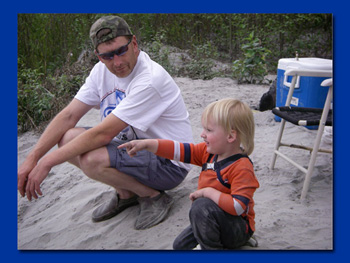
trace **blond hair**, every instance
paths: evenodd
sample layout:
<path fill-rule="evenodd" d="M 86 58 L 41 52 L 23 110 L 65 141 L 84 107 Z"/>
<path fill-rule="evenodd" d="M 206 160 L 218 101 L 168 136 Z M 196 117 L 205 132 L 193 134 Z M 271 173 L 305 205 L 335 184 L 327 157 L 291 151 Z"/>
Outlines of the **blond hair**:
<path fill-rule="evenodd" d="M 206 107 L 203 112 L 202 117 L 202 122 L 206 124 L 209 118 L 223 128 L 227 133 L 231 133 L 232 129 L 236 131 L 238 139 L 240 140 L 243 152 L 248 155 L 252 153 L 254 149 L 254 140 L 255 128 L 254 119 L 252 111 L 247 104 L 238 100 L 234 99 L 224 99 L 217 101 L 213 102 Z"/>

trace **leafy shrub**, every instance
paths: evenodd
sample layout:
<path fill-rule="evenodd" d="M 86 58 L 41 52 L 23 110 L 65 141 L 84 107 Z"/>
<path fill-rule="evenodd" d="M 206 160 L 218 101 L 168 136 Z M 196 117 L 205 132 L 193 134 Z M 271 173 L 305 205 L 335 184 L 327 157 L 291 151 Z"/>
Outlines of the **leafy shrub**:
<path fill-rule="evenodd" d="M 21 69 L 18 73 L 18 96 L 17 94 L 18 102 L 18 124 L 20 127 L 21 131 L 26 131 L 33 128 L 37 128 L 38 125 L 47 118 L 48 111 L 51 109 L 51 101 L 53 98 L 55 96 L 42 86 L 43 73 L 40 73 L 40 69 Z"/>
<path fill-rule="evenodd" d="M 41 73 L 41 69 L 24 68 L 21 63 L 21 59 L 18 59 L 18 91 L 17 95 L 18 111 L 18 127 L 20 132 L 24 132 L 33 129 L 38 130 L 42 129 L 44 124 L 51 120 L 59 111 L 63 109 L 66 105 L 73 97 L 86 78 L 90 68 L 85 69 L 86 72 L 82 71 L 75 72 L 73 67 L 66 65 L 61 70 L 65 72 L 58 72 L 54 75 L 48 75 L 46 78 L 44 73 Z"/>
<path fill-rule="evenodd" d="M 182 73 L 193 79 L 211 79 L 218 75 L 218 73 L 213 72 L 214 63 L 213 59 L 218 58 L 219 54 L 215 46 L 210 43 L 212 42 L 208 41 L 201 45 L 193 45 L 191 54 L 193 59 L 189 62 L 191 63 L 186 64 Z"/>
<path fill-rule="evenodd" d="M 301 57 L 315 56 L 332 59 L 333 50 L 333 14 L 179 14 L 127 14 L 118 14 L 126 19 L 139 41 L 150 49 L 146 51 L 173 76 L 179 76 L 204 79 L 208 79 L 218 76 L 233 77 L 242 82 L 261 82 L 265 76 L 267 61 L 271 73 L 276 71 L 279 58 L 293 57 L 297 49 Z M 90 27 L 98 18 L 105 14 L 18 14 L 17 21 L 19 66 L 18 71 L 18 123 L 25 131 L 48 121 L 69 102 L 88 74 L 96 60 L 89 36 Z M 173 47 L 185 50 L 188 55 L 182 60 L 177 60 L 176 66 L 171 59 Z M 224 69 L 212 60 L 229 63 L 233 66 Z M 256 32 L 246 38 L 248 32 Z"/>
<path fill-rule="evenodd" d="M 142 49 L 146 51 L 152 59 L 161 65 L 167 70 L 170 75 L 177 76 L 186 76 L 195 79 L 210 79 L 218 75 L 212 71 L 214 64 L 213 58 L 219 57 L 218 51 L 214 48 L 209 41 L 202 45 L 193 46 L 191 53 L 191 60 L 183 64 L 181 68 L 177 70 L 171 65 L 169 57 L 170 53 L 170 49 L 164 44 L 164 31 L 159 31 L 155 36 L 150 43 L 143 43 Z"/>
<path fill-rule="evenodd" d="M 249 37 L 245 39 L 247 43 L 241 46 L 242 52 L 243 50 L 244 59 L 240 60 L 235 60 L 232 65 L 233 75 L 234 78 L 237 78 L 239 83 L 243 82 L 252 83 L 261 83 L 264 79 L 264 78 L 268 73 L 266 59 L 266 55 L 271 52 L 265 48 L 261 46 L 261 42 L 258 38 L 254 37 L 254 31 L 249 36 Z"/>
<path fill-rule="evenodd" d="M 215 63 L 211 60 L 203 58 L 199 58 L 201 59 L 192 59 L 190 63 L 184 66 L 183 73 L 185 75 L 193 79 L 211 79 L 217 75 L 212 70 L 214 64 Z"/>
<path fill-rule="evenodd" d="M 168 48 L 163 44 L 164 40 L 164 30 L 160 30 L 152 39 L 151 42 L 144 43 L 142 47 L 142 49 L 146 51 L 152 59 L 153 60 L 164 67 L 169 73 L 170 74 L 174 73 L 174 70 L 171 65 L 169 59 L 169 54 L 170 52 Z"/>

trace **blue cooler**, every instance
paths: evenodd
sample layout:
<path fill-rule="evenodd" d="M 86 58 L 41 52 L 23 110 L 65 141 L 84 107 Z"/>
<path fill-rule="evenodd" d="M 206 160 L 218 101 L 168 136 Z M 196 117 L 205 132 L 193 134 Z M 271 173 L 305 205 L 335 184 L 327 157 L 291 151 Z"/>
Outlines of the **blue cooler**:
<path fill-rule="evenodd" d="M 289 87 L 285 85 L 292 81 L 292 75 L 285 79 L 284 73 L 288 69 L 296 69 L 319 70 L 332 70 L 332 60 L 317 58 L 299 58 L 298 60 L 295 58 L 285 58 L 279 60 L 277 74 L 276 101 L 276 107 L 285 106 L 286 101 L 289 90 Z M 317 108 L 323 108 L 327 95 L 328 87 L 321 87 L 322 81 L 328 78 L 323 77 L 305 77 L 303 76 L 298 78 L 295 87 L 290 106 Z M 275 116 L 275 121 L 281 121 L 280 117 Z"/>

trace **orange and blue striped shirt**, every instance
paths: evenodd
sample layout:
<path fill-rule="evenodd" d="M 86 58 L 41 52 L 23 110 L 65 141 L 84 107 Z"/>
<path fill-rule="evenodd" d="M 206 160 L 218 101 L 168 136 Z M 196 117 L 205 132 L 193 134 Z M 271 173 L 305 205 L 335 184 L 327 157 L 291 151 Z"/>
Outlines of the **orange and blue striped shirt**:
<path fill-rule="evenodd" d="M 249 222 L 249 225 L 252 231 L 255 231 L 255 220 L 254 202 L 253 197 L 255 190 L 259 187 L 259 183 L 254 173 L 253 164 L 247 156 L 232 156 L 234 161 L 223 160 L 215 163 L 215 156 L 211 156 L 207 151 L 207 147 L 205 143 L 194 144 L 182 143 L 170 140 L 158 139 L 158 149 L 156 154 L 165 158 L 204 167 L 203 168 L 198 180 L 198 190 L 207 187 L 211 187 L 221 192 L 219 200 L 219 207 L 229 214 L 246 217 Z M 218 166 L 220 170 L 216 169 Z"/>

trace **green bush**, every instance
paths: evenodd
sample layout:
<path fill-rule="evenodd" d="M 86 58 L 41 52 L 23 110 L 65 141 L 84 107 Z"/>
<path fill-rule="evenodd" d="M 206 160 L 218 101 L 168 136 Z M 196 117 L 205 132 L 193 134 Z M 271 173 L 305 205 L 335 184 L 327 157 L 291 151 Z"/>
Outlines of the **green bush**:
<path fill-rule="evenodd" d="M 187 64 L 185 64 L 182 73 L 187 76 L 194 79 L 212 79 L 219 74 L 213 71 L 214 63 L 214 59 L 217 59 L 219 57 L 219 53 L 214 45 L 209 41 L 208 41 L 203 44 L 197 45 L 193 45 L 190 53 L 192 57 L 191 61 Z"/>
<path fill-rule="evenodd" d="M 169 59 L 169 55 L 170 51 L 169 50 L 164 43 L 164 30 L 161 30 L 152 38 L 150 42 L 145 42 L 142 48 L 143 49 L 145 49 L 151 58 L 155 61 L 161 65 L 171 74 L 175 73 L 173 68 L 171 67 Z"/>
<path fill-rule="evenodd" d="M 17 94 L 18 102 L 18 124 L 20 127 L 21 131 L 26 131 L 33 128 L 37 128 L 37 126 L 47 118 L 48 111 L 50 111 L 51 107 L 51 100 L 53 99 L 54 95 L 44 88 L 42 81 L 44 74 L 40 73 L 40 69 L 21 69 L 18 73 L 18 96 Z"/>
<path fill-rule="evenodd" d="M 63 68 L 69 72 L 63 73 L 58 72 L 55 76 L 51 75 L 45 77 L 40 68 L 36 69 L 24 68 L 19 58 L 18 60 L 18 88 L 17 93 L 18 115 L 18 128 L 21 133 L 33 129 L 42 129 L 44 124 L 51 120 L 73 97 L 87 76 L 87 73 L 69 74 L 70 67 Z M 90 69 L 86 69 L 87 72 Z"/>
<path fill-rule="evenodd" d="M 233 77 L 238 79 L 239 83 L 245 82 L 250 83 L 262 83 L 265 77 L 268 73 L 267 67 L 266 56 L 271 52 L 265 48 L 261 46 L 261 42 L 258 38 L 254 37 L 254 32 L 252 32 L 247 39 L 244 39 L 248 42 L 241 47 L 244 57 L 244 59 L 234 61 L 232 67 L 233 73 Z"/>
<path fill-rule="evenodd" d="M 278 60 L 282 58 L 294 57 L 295 51 L 298 50 L 300 57 L 319 57 L 332 59 L 333 35 L 333 18 L 332 14 L 223 14 L 202 14 L 198 13 L 192 14 L 124 13 L 119 15 L 127 21 L 140 43 L 148 47 L 151 58 L 158 62 L 173 76 L 180 76 L 204 79 L 208 79 L 218 76 L 230 76 L 242 82 L 258 83 L 262 81 L 268 67 L 271 73 L 276 72 Z M 18 48 L 18 122 L 20 130 L 28 130 L 48 121 L 68 103 L 85 79 L 95 62 L 88 55 L 88 60 L 80 59 L 83 53 L 94 55 L 89 35 L 91 24 L 104 14 L 56 14 L 24 13 L 17 16 Z M 169 58 L 173 48 L 184 50 L 189 56 L 185 56 L 182 65 L 174 67 Z M 214 60 L 232 65 L 233 75 L 229 68 L 221 69 Z"/>

